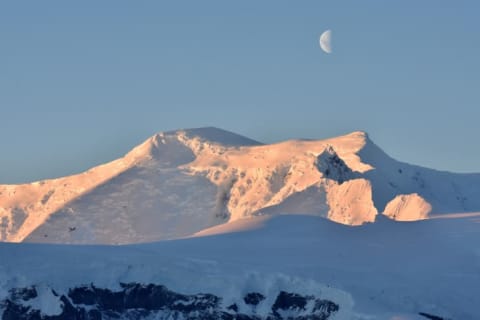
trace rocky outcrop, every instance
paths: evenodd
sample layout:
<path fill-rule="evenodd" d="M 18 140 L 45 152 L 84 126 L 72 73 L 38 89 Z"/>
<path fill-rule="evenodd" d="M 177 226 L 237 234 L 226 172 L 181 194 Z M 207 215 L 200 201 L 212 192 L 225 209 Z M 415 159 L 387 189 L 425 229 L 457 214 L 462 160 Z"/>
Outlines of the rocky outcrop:
<path fill-rule="evenodd" d="M 333 183 L 327 188 L 327 202 L 329 206 L 328 218 L 333 221 L 350 225 L 360 225 L 366 222 L 371 222 L 375 221 L 377 211 L 372 200 L 372 187 L 370 182 L 365 179 L 352 179 L 341 184 Z"/>
<path fill-rule="evenodd" d="M 98 288 L 93 285 L 73 288 L 63 295 L 52 290 L 48 293 L 56 297 L 56 302 L 60 307 L 55 314 L 43 312 L 37 300 L 42 300 L 36 287 L 17 289 L 11 290 L 8 298 L 1 302 L 0 307 L 4 309 L 2 320 L 47 320 L 80 319 L 84 320 L 115 319 L 193 319 L 215 320 L 219 319 L 230 320 L 236 319 L 247 320 L 275 320 L 288 319 L 311 320 L 327 320 L 339 310 L 339 306 L 334 302 L 308 295 L 304 296 L 300 294 L 281 291 L 275 299 L 268 299 L 263 294 L 256 292 L 250 292 L 228 307 L 223 306 L 221 297 L 211 294 L 193 294 L 189 295 L 177 293 L 161 285 L 130 283 L 121 285 L 121 289 L 117 291 L 103 288 Z M 255 312 L 258 306 L 268 301 L 274 301 L 266 315 Z"/>
<path fill-rule="evenodd" d="M 428 216 L 432 209 L 432 206 L 422 197 L 416 193 L 412 194 L 404 194 L 396 196 L 393 200 L 388 203 L 384 211 L 384 215 L 385 215 L 392 219 L 400 221 L 414 221 L 428 218 Z"/>
<path fill-rule="evenodd" d="M 335 151 L 332 146 L 328 146 L 317 158 L 316 165 L 318 169 L 323 175 L 324 177 L 335 181 L 341 184 L 346 181 L 354 177 L 354 173 L 353 172 L 338 155 Z"/>
<path fill-rule="evenodd" d="M 427 319 L 434 320 L 449 320 L 449 319 L 438 316 L 423 312 L 419 312 L 418 314 L 423 317 Z"/>

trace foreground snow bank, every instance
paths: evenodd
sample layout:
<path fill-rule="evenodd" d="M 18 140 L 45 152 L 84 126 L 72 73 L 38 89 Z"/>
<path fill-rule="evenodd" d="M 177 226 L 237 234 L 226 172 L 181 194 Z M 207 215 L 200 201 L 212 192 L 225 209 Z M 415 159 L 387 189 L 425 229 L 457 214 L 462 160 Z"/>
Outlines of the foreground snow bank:
<path fill-rule="evenodd" d="M 70 290 L 93 287 L 114 292 L 123 292 L 122 284 L 164 286 L 174 293 L 191 297 L 200 293 L 212 295 L 222 300 L 218 310 L 229 312 L 228 307 L 237 303 L 238 313 L 250 315 L 252 311 L 243 299 L 250 293 L 258 293 L 265 297 L 255 310 L 256 314 L 269 315 L 280 293 L 284 292 L 332 302 L 340 308 L 330 317 L 337 320 L 352 319 L 372 320 L 429 319 L 419 313 L 447 319 L 478 320 L 480 300 L 477 293 L 480 286 L 480 227 L 477 216 L 430 220 L 402 223 L 385 218 L 360 227 L 345 226 L 317 217 L 295 215 L 291 216 L 263 217 L 213 228 L 202 234 L 207 236 L 130 246 L 85 246 L 0 243 L 0 301 L 13 301 L 12 291 L 34 287 L 39 297 L 21 304 L 54 317 L 65 304 L 58 297 L 64 295 L 68 298 Z M 313 301 L 306 310 L 312 311 Z"/>

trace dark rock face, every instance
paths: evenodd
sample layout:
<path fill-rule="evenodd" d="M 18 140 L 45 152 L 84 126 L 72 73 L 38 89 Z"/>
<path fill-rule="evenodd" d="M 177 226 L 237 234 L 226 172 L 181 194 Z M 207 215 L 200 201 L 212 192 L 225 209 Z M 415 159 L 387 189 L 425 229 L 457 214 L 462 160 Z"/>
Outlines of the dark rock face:
<path fill-rule="evenodd" d="M 227 307 L 222 306 L 222 299 L 212 294 L 201 294 L 187 295 L 174 292 L 162 285 L 130 283 L 121 285 L 120 291 L 98 288 L 93 285 L 72 288 L 65 294 L 58 294 L 52 290 L 53 295 L 58 298 L 61 305 L 61 313 L 57 315 L 44 315 L 41 311 L 32 307 L 28 302 L 39 297 L 35 287 L 12 289 L 7 299 L 0 302 L 0 308 L 4 310 L 2 320 L 64 320 L 137 319 L 190 319 L 215 320 L 219 319 L 228 320 L 280 320 L 284 319 L 313 320 L 326 320 L 339 310 L 339 306 L 331 301 L 318 299 L 313 296 L 303 296 L 299 294 L 282 291 L 277 296 L 269 314 L 261 316 L 256 314 L 255 310 L 258 305 L 265 303 L 267 297 L 257 292 L 251 292 L 242 297 L 235 303 Z M 250 312 L 243 311 L 250 308 Z M 243 309 L 238 306 L 243 305 Z"/>
<path fill-rule="evenodd" d="M 419 315 L 431 320 L 448 320 L 448 319 L 438 316 L 430 314 L 424 312 L 420 312 L 418 313 Z"/>
<path fill-rule="evenodd" d="M 354 178 L 356 176 L 353 172 L 337 154 L 334 149 L 330 146 L 325 149 L 317 158 L 316 165 L 318 169 L 326 178 L 334 180 L 341 184 L 344 182 Z"/>
<path fill-rule="evenodd" d="M 24 288 L 14 289 L 10 291 L 13 300 L 16 300 L 21 299 L 24 301 L 28 301 L 37 297 L 38 295 L 37 291 L 36 291 L 35 287 L 26 287 L 28 288 Z"/>
<path fill-rule="evenodd" d="M 251 305 L 255 306 L 259 304 L 261 301 L 265 300 L 265 296 L 262 295 L 262 294 L 254 292 L 253 292 L 246 294 L 243 300 L 247 305 Z"/>
<path fill-rule="evenodd" d="M 311 314 L 303 315 L 294 318 L 297 319 L 308 320 L 313 319 L 328 319 L 331 314 L 336 312 L 340 309 L 338 305 L 330 301 L 317 299 L 312 296 L 304 296 L 294 293 L 289 293 L 282 290 L 277 297 L 273 306 L 272 305 L 273 319 L 284 319 L 281 314 L 291 314 L 293 312 L 304 314 L 306 310 L 307 303 L 314 300 L 314 306 Z"/>

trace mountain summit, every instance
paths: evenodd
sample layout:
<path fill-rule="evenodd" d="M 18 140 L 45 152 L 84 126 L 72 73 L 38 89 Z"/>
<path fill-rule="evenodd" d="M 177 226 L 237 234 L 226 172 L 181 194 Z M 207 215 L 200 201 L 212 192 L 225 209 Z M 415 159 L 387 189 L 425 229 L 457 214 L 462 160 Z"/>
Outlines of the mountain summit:
<path fill-rule="evenodd" d="M 159 133 L 153 136 L 121 158 L 73 176 L 21 185 L 0 185 L 0 240 L 15 242 L 94 243 L 112 244 L 146 242 L 187 236 L 216 225 L 256 216 L 288 213 L 317 215 L 343 224 L 358 225 L 374 221 L 380 213 L 394 220 L 417 220 L 448 213 L 460 213 L 480 211 L 480 174 L 457 174 L 432 170 L 396 161 L 387 155 L 371 141 L 365 132 L 354 132 L 343 136 L 322 140 L 293 140 L 267 145 L 227 131 L 210 127 Z"/>

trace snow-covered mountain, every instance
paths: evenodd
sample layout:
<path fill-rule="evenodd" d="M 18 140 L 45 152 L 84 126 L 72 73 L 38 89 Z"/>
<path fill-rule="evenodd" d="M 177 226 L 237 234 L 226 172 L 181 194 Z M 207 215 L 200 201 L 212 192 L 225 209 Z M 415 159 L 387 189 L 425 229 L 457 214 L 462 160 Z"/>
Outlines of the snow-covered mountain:
<path fill-rule="evenodd" d="M 122 158 L 73 176 L 21 185 L 0 185 L 0 236 L 5 242 L 0 242 L 0 316 L 2 320 L 124 319 L 361 320 L 475 320 L 480 318 L 478 289 L 480 284 L 480 175 L 442 172 L 402 163 L 390 158 L 361 131 L 325 140 L 294 140 L 267 145 L 215 128 L 202 128 L 156 134 Z M 90 244 L 129 244 L 119 246 Z M 27 242 L 52 242 L 57 244 L 31 243 Z M 168 241 L 156 240 L 182 238 Z"/>
<path fill-rule="evenodd" d="M 448 214 L 456 214 L 480 211 L 480 174 L 459 174 L 437 171 L 407 164 L 392 159 L 371 141 L 366 133 L 359 132 L 324 140 L 294 140 L 268 145 L 216 128 L 201 128 L 156 134 L 121 158 L 74 176 L 19 185 L 0 185 L 0 240 L 12 242 L 92 243 L 112 244 L 146 242 L 187 236 L 213 226 L 262 215 L 272 215 L 285 213 L 318 215 L 347 225 L 359 225 L 377 220 L 380 213 L 394 220 L 416 220 Z"/>

